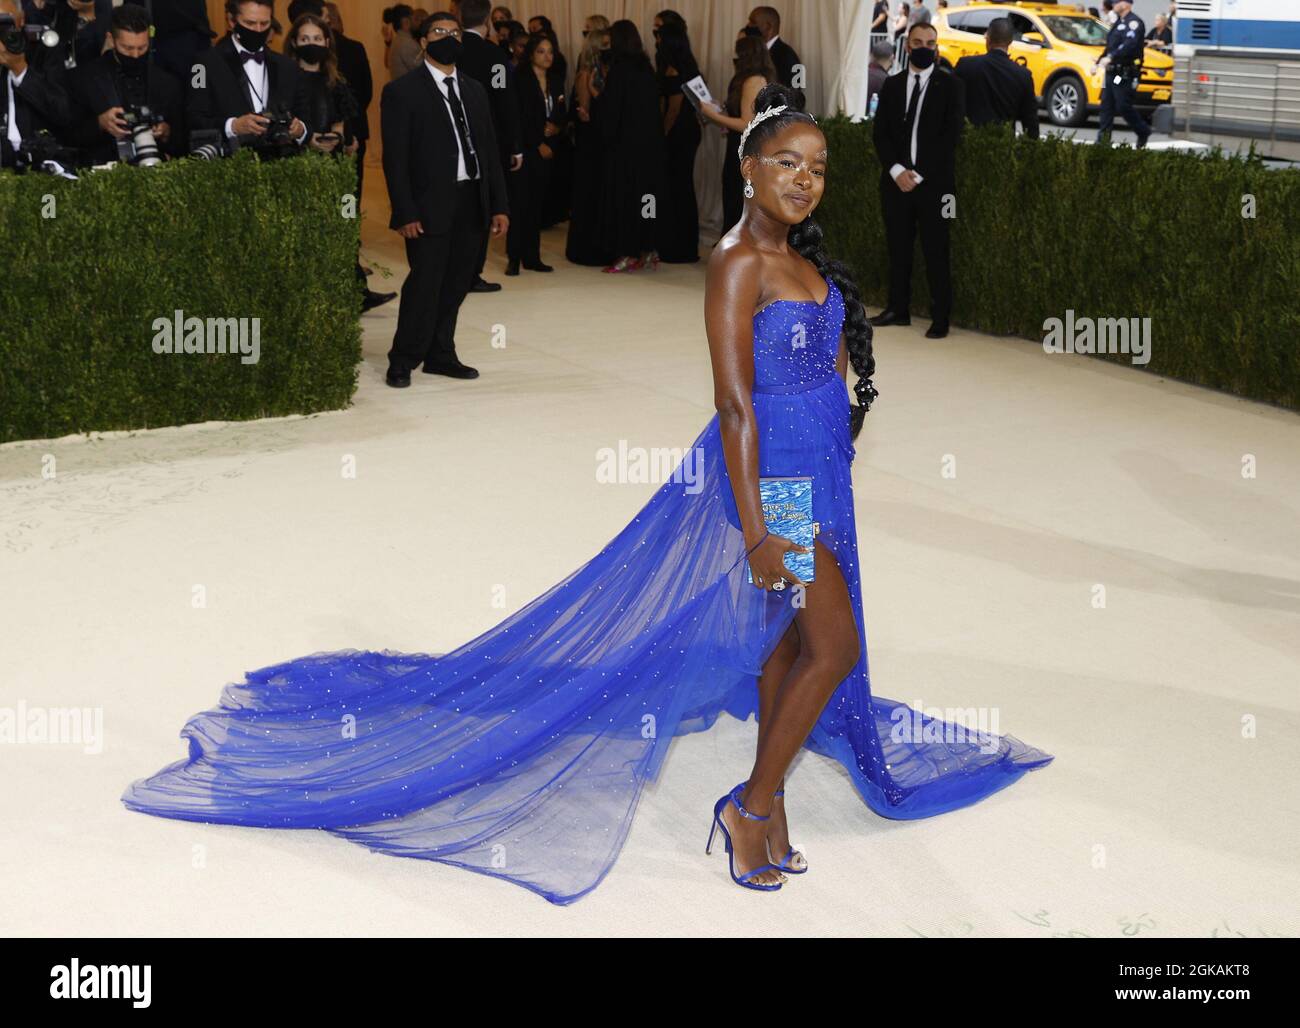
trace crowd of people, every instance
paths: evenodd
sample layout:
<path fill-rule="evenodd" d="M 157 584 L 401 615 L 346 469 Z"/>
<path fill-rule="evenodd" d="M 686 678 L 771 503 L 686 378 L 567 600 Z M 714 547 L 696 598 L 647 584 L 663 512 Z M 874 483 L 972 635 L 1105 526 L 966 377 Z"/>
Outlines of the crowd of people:
<path fill-rule="evenodd" d="M 0 64 L 4 70 L 8 103 L 0 106 L 0 167 L 74 174 L 81 168 L 117 162 L 150 165 L 189 154 L 215 158 L 248 146 L 271 158 L 310 152 L 357 155 L 359 193 L 369 132 L 367 112 L 374 90 L 365 46 L 346 35 L 338 5 L 320 0 L 292 0 L 287 7 L 288 26 L 276 20 L 271 2 L 227 1 L 229 32 L 214 45 L 203 0 L 176 0 L 149 8 L 130 2 L 115 7 L 107 0 L 0 0 Z M 396 297 L 365 288 L 361 305 L 367 310 Z M 357 277 L 363 281 L 367 272 L 357 260 Z"/>
<path fill-rule="evenodd" d="M 569 82 L 569 61 L 548 18 L 535 15 L 525 28 L 508 8 L 477 0 L 460 0 L 451 11 L 426 15 L 400 4 L 384 10 L 390 81 L 382 97 L 385 174 L 393 213 L 391 227 L 403 236 L 411 271 L 403 287 L 399 323 L 389 358 L 388 384 L 408 386 L 413 369 L 467 379 L 478 375 L 455 354 L 454 333 L 458 309 L 467 293 L 501 288 L 482 277 L 488 242 L 495 235 L 506 235 L 507 275 L 553 269 L 541 260 L 540 232 L 567 220 L 566 259 L 616 274 L 699 260 L 699 215 L 694 170 L 703 131 L 711 122 L 728 135 L 722 185 L 725 230 L 741 218 L 744 188 L 735 151 L 760 89 L 768 83 L 800 84 L 800 57 L 782 36 L 779 11 L 756 6 L 736 33 L 734 74 L 722 101 L 714 101 L 701 76 L 685 20 L 675 9 L 661 10 L 652 21 L 653 44 L 648 48 L 635 22 L 588 16 Z M 425 101 L 431 84 L 443 101 L 445 117 L 434 117 Z M 457 255 L 476 254 L 472 268 Z"/>

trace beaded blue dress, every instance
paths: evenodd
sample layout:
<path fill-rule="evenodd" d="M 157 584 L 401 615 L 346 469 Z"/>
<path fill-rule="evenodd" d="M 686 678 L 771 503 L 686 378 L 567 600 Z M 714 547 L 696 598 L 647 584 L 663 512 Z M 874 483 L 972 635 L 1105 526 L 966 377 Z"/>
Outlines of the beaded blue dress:
<path fill-rule="evenodd" d="M 515 882 L 556 903 L 571 903 L 597 886 L 616 861 L 644 786 L 655 779 L 676 735 L 709 728 L 723 712 L 745 720 L 757 710 L 756 676 L 795 615 L 794 593 L 763 592 L 746 582 L 745 550 L 715 414 L 679 465 L 633 520 L 590 561 L 481 636 L 444 655 L 346 651 L 314 654 L 249 673 L 224 689 L 219 706 L 190 718 L 181 732 L 189 747 L 185 758 L 127 787 L 122 800 L 132 810 L 184 820 L 277 828 L 319 828 L 385 853 L 436 861 Z M 850 475 L 849 391 L 835 368 L 844 313 L 843 298 L 830 277 L 823 302 L 777 300 L 754 314 L 754 407 L 760 432 L 761 476 L 812 476 L 814 518 L 849 587 L 863 652 L 831 698 L 804 746 L 841 764 L 867 807 L 890 819 L 919 819 L 974 803 L 1053 759 L 1012 737 L 975 733 L 871 694 Z M 716 784 L 720 794 L 747 770 L 735 768 Z"/>

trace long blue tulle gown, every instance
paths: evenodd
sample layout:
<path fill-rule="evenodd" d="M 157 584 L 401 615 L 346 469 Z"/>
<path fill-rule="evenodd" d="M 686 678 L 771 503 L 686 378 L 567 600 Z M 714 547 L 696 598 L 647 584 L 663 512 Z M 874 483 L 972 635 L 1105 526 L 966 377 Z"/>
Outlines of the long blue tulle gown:
<path fill-rule="evenodd" d="M 131 809 L 170 818 L 265 827 L 322 829 L 390 854 L 438 861 L 518 883 L 557 903 L 570 903 L 598 886 L 623 846 L 642 788 L 656 777 L 674 736 L 710 727 L 723 711 L 744 720 L 757 709 L 756 675 L 795 615 L 793 592 L 765 593 L 746 582 L 745 551 L 715 415 L 674 473 L 627 526 L 589 562 L 498 625 L 448 655 L 345 651 L 307 656 L 254 672 L 224 690 L 220 705 L 187 721 L 188 757 L 127 788 L 122 800 Z M 857 664 L 835 691 L 805 746 L 842 764 L 868 808 L 894 820 L 925 817 L 974 803 L 1053 758 L 1010 737 L 968 735 L 870 692 L 852 495 L 848 389 L 835 368 L 844 311 L 842 297 L 830 278 L 823 302 L 777 300 L 754 315 L 755 403 L 763 476 L 813 476 L 814 517 L 848 584 L 863 650 Z M 745 775 L 746 767 L 720 773 L 714 792 L 720 794 Z"/>

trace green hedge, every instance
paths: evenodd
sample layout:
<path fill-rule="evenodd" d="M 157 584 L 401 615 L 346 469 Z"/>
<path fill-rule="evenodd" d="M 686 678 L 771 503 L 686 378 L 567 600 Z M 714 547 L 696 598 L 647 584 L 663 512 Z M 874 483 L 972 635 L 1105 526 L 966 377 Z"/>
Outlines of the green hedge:
<path fill-rule="evenodd" d="M 359 290 L 354 271 L 360 219 L 343 217 L 343 196 L 355 192 L 355 161 L 311 155 L 263 163 L 248 151 L 223 161 L 182 160 L 147 170 L 121 166 L 72 181 L 45 175 L 0 174 L 0 253 L 4 263 L 0 291 L 0 441 L 101 430 L 150 428 L 209 420 L 246 419 L 347 407 L 355 388 L 360 351 Z M 245 364 L 238 355 L 154 353 L 155 321 L 179 309 L 189 318 L 260 318 L 260 360 Z"/>
<path fill-rule="evenodd" d="M 1300 171 L 1270 171 L 1255 159 L 1081 145 L 1058 139 L 1015 139 L 1008 128 L 968 128 L 958 150 L 956 216 L 952 226 L 953 322 L 963 327 L 1043 341 L 1045 319 L 1064 318 L 1067 309 L 1092 318 L 1151 317 L 1151 360 L 1144 370 L 1300 410 Z M 880 170 L 867 122 L 853 124 L 843 117 L 823 123 L 831 154 L 827 194 L 818 214 L 831 253 L 853 266 L 865 299 L 882 306 L 887 296 L 888 266 L 878 188 Z M 928 310 L 928 294 L 918 241 L 913 278 L 913 311 Z M 1256 218 L 1242 218 L 1242 194 L 1256 197 Z M 1106 357 L 1130 365 L 1126 354 Z"/>

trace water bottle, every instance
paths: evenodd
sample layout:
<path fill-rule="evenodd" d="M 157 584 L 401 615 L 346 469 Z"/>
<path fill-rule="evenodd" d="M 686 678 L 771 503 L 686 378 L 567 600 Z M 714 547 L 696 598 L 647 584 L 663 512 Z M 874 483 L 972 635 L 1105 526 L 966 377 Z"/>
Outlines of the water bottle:
<path fill-rule="evenodd" d="M 874 119 L 878 106 L 880 93 L 878 91 L 871 96 L 869 104 L 868 117 L 870 119 Z"/>

